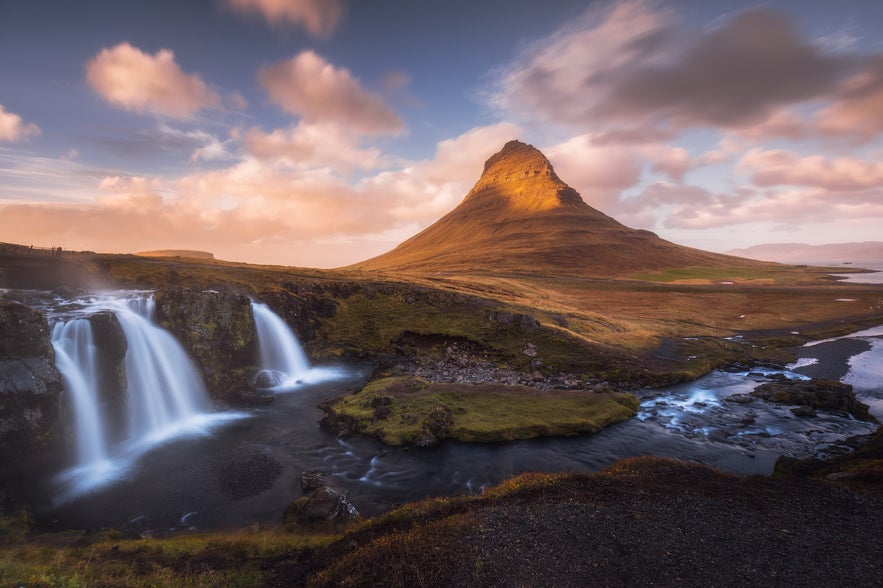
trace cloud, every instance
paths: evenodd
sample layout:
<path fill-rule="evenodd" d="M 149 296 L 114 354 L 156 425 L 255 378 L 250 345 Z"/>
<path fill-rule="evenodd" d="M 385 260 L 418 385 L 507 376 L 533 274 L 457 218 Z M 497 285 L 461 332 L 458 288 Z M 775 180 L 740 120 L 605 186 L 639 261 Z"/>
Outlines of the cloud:
<path fill-rule="evenodd" d="M 872 57 L 862 70 L 842 83 L 834 101 L 818 113 L 818 125 L 822 132 L 831 135 L 845 135 L 868 141 L 883 131 L 883 54 Z"/>
<path fill-rule="evenodd" d="M 672 11 L 650 2 L 630 1 L 590 8 L 575 24 L 569 24 L 528 49 L 515 63 L 500 74 L 492 101 L 499 107 L 522 118 L 592 129 L 627 128 L 680 129 L 697 126 L 745 127 L 763 122 L 780 108 L 824 96 L 833 91 L 853 65 L 849 58 L 829 54 L 805 39 L 785 16 L 770 9 L 758 8 L 742 11 L 713 29 L 689 30 L 679 26 Z"/>
<path fill-rule="evenodd" d="M 282 164 L 298 168 L 329 167 L 341 173 L 347 174 L 356 169 L 368 170 L 382 167 L 388 163 L 378 147 L 360 147 L 360 137 L 340 125 L 327 123 L 311 123 L 303 121 L 287 130 L 279 129 L 267 133 L 257 128 L 251 128 L 241 137 L 245 152 L 252 157 L 265 160 L 274 160 Z"/>
<path fill-rule="evenodd" d="M 836 192 L 874 188 L 883 188 L 883 163 L 867 161 L 849 157 L 837 157 L 829 158 L 819 155 L 801 156 L 793 152 L 780 149 L 767 150 L 757 147 L 747 152 L 739 161 L 736 168 L 749 173 L 753 182 L 759 186 L 777 186 L 784 185 L 813 187 Z"/>
<path fill-rule="evenodd" d="M 19 115 L 8 111 L 0 103 L 0 141 L 15 142 L 26 139 L 30 137 L 40 135 L 41 131 L 37 125 L 33 123 L 25 123 Z"/>
<path fill-rule="evenodd" d="M 352 130 L 367 134 L 398 134 L 404 130 L 403 122 L 381 97 L 363 88 L 347 69 L 336 67 L 314 52 L 307 50 L 288 60 L 260 68 L 258 76 L 259 83 L 267 92 L 271 100 L 287 112 L 297 115 L 311 123 L 334 123 L 349 126 Z"/>
<path fill-rule="evenodd" d="M 543 149 L 560 178 L 579 192 L 583 199 L 592 206 L 607 212 L 613 207 L 621 192 L 637 183 L 641 177 L 642 167 L 637 150 L 622 146 L 598 144 L 594 135 L 586 134 L 574 137 L 566 141 Z"/>
<path fill-rule="evenodd" d="M 308 31 L 314 35 L 325 36 L 333 31 L 343 13 L 343 6 L 340 0 L 227 0 L 227 5 L 243 13 L 256 13 L 263 17 L 270 25 L 290 24 L 304 27 Z"/>
<path fill-rule="evenodd" d="M 352 263 L 381 253 L 435 220 L 458 203 L 481 174 L 483 161 L 522 131 L 514 125 L 505 123 L 472 129 L 455 138 L 439 142 L 433 158 L 407 163 L 401 170 L 381 172 L 353 183 L 345 180 L 331 168 L 302 168 L 272 157 L 258 158 L 246 153 L 238 162 L 220 169 L 194 171 L 179 178 L 152 178 L 119 174 L 103 176 L 94 182 L 101 195 L 90 204 L 71 205 L 53 204 L 7 206 L 0 211 L 0 233 L 9 240 L 61 245 L 70 248 L 125 252 L 162 248 L 209 249 L 222 258 L 274 263 L 331 266 Z"/>
<path fill-rule="evenodd" d="M 87 64 L 87 81 L 96 93 L 110 103 L 126 110 L 141 113 L 154 113 L 176 118 L 188 118 L 204 108 L 220 105 L 220 97 L 195 74 L 185 74 L 175 61 L 174 53 L 167 49 L 161 49 L 154 55 L 144 52 L 128 43 L 121 43 L 112 48 L 102 50 Z"/>

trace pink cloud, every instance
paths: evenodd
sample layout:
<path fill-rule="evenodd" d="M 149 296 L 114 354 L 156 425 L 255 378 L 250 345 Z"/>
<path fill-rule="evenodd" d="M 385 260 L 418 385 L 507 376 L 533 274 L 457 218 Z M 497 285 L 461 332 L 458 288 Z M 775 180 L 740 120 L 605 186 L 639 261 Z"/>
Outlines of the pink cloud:
<path fill-rule="evenodd" d="M 737 170 L 749 172 L 752 182 L 760 186 L 792 185 L 813 187 L 831 191 L 863 190 L 883 186 L 883 163 L 846 157 L 828 158 L 816 155 L 803 157 L 793 152 L 782 150 L 765 150 L 761 148 L 754 148 L 747 152 L 737 164 Z"/>
<path fill-rule="evenodd" d="M 26 139 L 30 137 L 40 135 L 40 129 L 35 123 L 25 123 L 19 115 L 8 111 L 0 103 L 0 141 L 15 142 Z"/>
<path fill-rule="evenodd" d="M 329 167 L 342 173 L 349 173 L 355 169 L 376 169 L 387 163 L 377 147 L 360 147 L 361 138 L 336 124 L 322 123 L 309 123 L 302 120 L 299 124 L 286 130 L 280 129 L 267 133 L 257 128 L 251 128 L 244 134 L 242 141 L 246 153 L 259 159 L 274 160 L 297 168 Z"/>
<path fill-rule="evenodd" d="M 862 71 L 847 80 L 842 84 L 834 102 L 818 112 L 818 125 L 823 133 L 856 137 L 862 140 L 869 140 L 883 132 L 883 54 L 873 58 Z"/>
<path fill-rule="evenodd" d="M 561 179 L 579 192 L 587 203 L 605 212 L 611 209 L 622 191 L 637 184 L 641 177 L 642 167 L 638 152 L 632 147 L 598 144 L 592 135 L 580 135 L 558 144 L 543 149 Z"/>
<path fill-rule="evenodd" d="M 102 49 L 87 65 L 87 81 L 96 93 L 110 103 L 123 109 L 139 113 L 149 112 L 177 118 L 186 118 L 207 107 L 220 105 L 220 98 L 196 74 L 185 74 L 175 61 L 174 52 L 163 48 L 154 55 L 144 52 L 128 43 L 121 43 L 114 47 Z"/>
<path fill-rule="evenodd" d="M 335 27 L 343 13 L 343 4 L 338 0 L 226 0 L 229 6 L 243 13 L 255 13 L 260 15 L 271 25 L 291 24 L 301 26 L 314 35 L 324 36 L 329 34 Z"/>
<path fill-rule="evenodd" d="M 403 122 L 381 97 L 363 88 L 347 69 L 335 67 L 313 51 L 304 51 L 291 59 L 261 68 L 257 78 L 272 101 L 289 113 L 297 115 L 310 122 L 328 122 L 347 125 L 354 130 L 367 134 L 398 134 L 404 130 Z"/>

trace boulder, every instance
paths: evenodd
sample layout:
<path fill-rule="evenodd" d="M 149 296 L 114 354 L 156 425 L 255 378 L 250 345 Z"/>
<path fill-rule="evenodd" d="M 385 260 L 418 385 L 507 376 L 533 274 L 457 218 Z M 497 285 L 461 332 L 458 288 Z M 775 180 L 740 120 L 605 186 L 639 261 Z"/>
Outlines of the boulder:
<path fill-rule="evenodd" d="M 300 480 L 301 489 L 304 494 L 308 494 L 326 485 L 326 480 L 324 472 L 317 470 L 307 470 L 302 473 Z"/>
<path fill-rule="evenodd" d="M 414 439 L 413 444 L 418 447 L 428 447 L 436 445 L 448 436 L 448 430 L 453 421 L 451 410 L 448 407 L 439 405 L 435 407 L 423 421 L 421 434 Z"/>
<path fill-rule="evenodd" d="M 875 418 L 868 412 L 868 406 L 858 401 L 851 386 L 835 380 L 816 379 L 812 380 L 790 380 L 786 379 L 772 381 L 764 383 L 751 392 L 751 396 L 782 404 L 803 406 L 811 409 L 846 412 L 861 420 L 876 422 Z"/>
<path fill-rule="evenodd" d="M 286 526 L 312 525 L 334 522 L 348 522 L 360 518 L 358 511 L 343 493 L 326 486 L 321 486 L 313 491 L 308 495 L 294 501 L 286 508 L 283 519 Z"/>
<path fill-rule="evenodd" d="M 50 330 L 45 317 L 42 313 L 19 303 L 0 300 L 0 455 L 16 454 L 20 458 L 20 452 L 52 447 L 61 439 L 60 420 L 60 404 L 63 387 L 62 377 L 55 366 L 54 350 L 51 343 Z"/>
<path fill-rule="evenodd" d="M 203 376 L 209 392 L 212 396 L 229 404 L 267 403 L 267 395 L 253 394 L 254 386 L 251 376 L 254 372 L 257 356 L 256 330 L 250 301 L 247 296 L 227 292 L 175 289 L 158 291 L 155 295 L 157 321 L 177 338 L 195 361 Z"/>

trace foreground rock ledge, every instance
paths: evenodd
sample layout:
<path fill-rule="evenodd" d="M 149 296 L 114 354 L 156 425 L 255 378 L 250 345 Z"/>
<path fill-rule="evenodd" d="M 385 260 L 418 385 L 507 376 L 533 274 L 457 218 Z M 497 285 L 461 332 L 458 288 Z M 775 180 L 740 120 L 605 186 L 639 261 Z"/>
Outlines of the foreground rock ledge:
<path fill-rule="evenodd" d="M 342 436 L 358 433 L 371 435 L 392 446 L 411 445 L 421 447 L 434 445 L 447 438 L 468 442 L 496 442 L 547 436 L 557 436 L 596 433 L 608 425 L 631 418 L 637 413 L 640 402 L 631 394 L 612 392 L 599 393 L 585 390 L 557 391 L 539 390 L 527 387 L 490 384 L 473 385 L 430 383 L 411 377 L 392 377 L 371 382 L 358 392 L 319 405 L 327 413 L 320 424 Z"/>

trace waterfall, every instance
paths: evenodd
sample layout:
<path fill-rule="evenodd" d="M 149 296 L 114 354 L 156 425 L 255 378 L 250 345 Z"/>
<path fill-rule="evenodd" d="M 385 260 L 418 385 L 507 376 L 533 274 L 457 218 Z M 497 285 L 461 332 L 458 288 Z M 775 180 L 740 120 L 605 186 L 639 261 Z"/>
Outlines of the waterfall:
<path fill-rule="evenodd" d="M 125 360 L 125 369 L 128 381 L 127 400 L 130 441 L 135 442 L 161 440 L 189 423 L 196 417 L 209 409 L 208 396 L 201 378 L 183 348 L 171 334 L 153 323 L 153 298 L 149 302 L 137 301 L 133 304 L 119 304 L 115 313 L 129 345 Z"/>
<path fill-rule="evenodd" d="M 265 304 L 252 302 L 252 308 L 255 321 L 260 358 L 260 366 L 263 371 L 259 375 L 259 383 L 268 387 L 290 387 L 305 380 L 309 376 L 311 369 L 309 362 L 295 335 L 282 318 L 275 313 Z"/>
<path fill-rule="evenodd" d="M 54 325 L 51 339 L 55 350 L 57 366 L 62 375 L 65 387 L 70 396 L 75 423 L 77 455 L 78 463 L 82 466 L 98 465 L 107 459 L 107 445 L 97 397 L 98 385 L 97 350 L 94 342 L 91 323 L 88 319 L 80 318 L 63 323 L 59 322 Z"/>
<path fill-rule="evenodd" d="M 78 462 L 58 477 L 64 487 L 60 501 L 95 489 L 122 478 L 137 458 L 156 445 L 186 435 L 207 435 L 216 424 L 246 416 L 237 412 L 212 412 L 205 386 L 197 370 L 183 348 L 171 334 L 155 324 L 154 301 L 152 297 L 122 298 L 118 296 L 93 298 L 73 316 L 58 319 L 53 326 L 52 340 L 56 353 L 56 365 L 62 374 L 73 412 Z M 125 408 L 118 408 L 126 414 L 101 414 L 99 360 L 102 350 L 96 346 L 88 316 L 91 312 L 108 310 L 115 315 L 126 339 L 127 349 L 123 362 L 126 375 Z M 110 441 L 110 424 L 116 421 L 124 423 L 124 430 L 115 437 L 123 437 L 115 444 Z"/>

